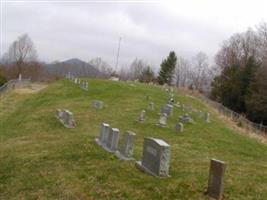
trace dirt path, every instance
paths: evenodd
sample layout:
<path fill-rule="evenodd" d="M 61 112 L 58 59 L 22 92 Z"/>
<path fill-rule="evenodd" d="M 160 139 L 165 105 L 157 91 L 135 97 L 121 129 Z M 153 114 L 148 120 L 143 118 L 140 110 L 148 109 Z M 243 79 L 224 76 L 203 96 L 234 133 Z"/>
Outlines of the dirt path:
<path fill-rule="evenodd" d="M 24 88 L 18 88 L 14 90 L 15 93 L 22 94 L 27 94 L 36 93 L 46 88 L 49 85 L 42 83 L 32 83 L 30 87 Z"/>

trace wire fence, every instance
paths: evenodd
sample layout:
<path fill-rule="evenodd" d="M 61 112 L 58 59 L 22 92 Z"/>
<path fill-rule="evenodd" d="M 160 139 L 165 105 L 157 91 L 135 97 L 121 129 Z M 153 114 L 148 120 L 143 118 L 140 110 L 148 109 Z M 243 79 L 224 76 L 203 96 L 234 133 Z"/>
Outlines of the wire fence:
<path fill-rule="evenodd" d="M 2 99 L 8 91 L 18 88 L 21 88 L 30 86 L 31 81 L 29 80 L 31 79 L 24 79 L 18 80 L 20 79 L 13 79 L 15 80 L 11 80 L 7 82 L 3 85 L 0 88 L 0 99 Z"/>
<path fill-rule="evenodd" d="M 202 96 L 201 99 L 208 104 L 214 108 L 220 113 L 229 118 L 233 121 L 235 122 L 241 127 L 245 129 L 247 130 L 245 131 L 253 132 L 260 135 L 264 135 L 267 136 L 267 126 L 266 126 L 262 124 L 255 123 L 250 121 L 242 115 L 233 111 L 219 103 L 209 99 L 206 97 Z"/>

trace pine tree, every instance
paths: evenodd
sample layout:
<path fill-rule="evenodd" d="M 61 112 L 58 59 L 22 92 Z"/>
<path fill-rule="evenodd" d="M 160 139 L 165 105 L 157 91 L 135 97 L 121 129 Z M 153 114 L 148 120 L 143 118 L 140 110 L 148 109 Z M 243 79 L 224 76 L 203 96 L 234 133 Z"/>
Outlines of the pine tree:
<path fill-rule="evenodd" d="M 161 69 L 159 73 L 158 80 L 159 84 L 163 85 L 163 84 L 167 83 L 165 84 L 171 85 L 173 76 L 173 72 L 175 68 L 177 61 L 177 57 L 174 51 L 171 51 L 166 59 L 163 60 L 161 64 Z"/>

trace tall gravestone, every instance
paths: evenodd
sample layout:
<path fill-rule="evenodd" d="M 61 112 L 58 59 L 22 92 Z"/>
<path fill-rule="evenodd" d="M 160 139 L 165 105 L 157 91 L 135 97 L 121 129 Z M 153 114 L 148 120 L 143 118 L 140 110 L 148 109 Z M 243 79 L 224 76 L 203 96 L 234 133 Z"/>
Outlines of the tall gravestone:
<path fill-rule="evenodd" d="M 211 159 L 210 165 L 209 178 L 208 183 L 208 187 L 207 194 L 211 197 L 216 198 L 214 199 L 221 200 L 223 197 L 223 185 L 224 179 L 225 167 L 226 167 L 224 162 L 215 159 Z"/>
<path fill-rule="evenodd" d="M 109 131 L 106 144 L 105 149 L 110 152 L 115 152 L 117 150 L 119 138 L 119 129 L 115 128 L 110 128 Z"/>
<path fill-rule="evenodd" d="M 169 172 L 170 152 L 170 145 L 169 145 L 164 141 L 160 139 L 150 138 L 144 138 L 143 151 L 142 160 L 136 162 L 136 166 L 143 171 L 144 171 L 154 176 L 161 177 L 167 177 L 169 176 Z"/>
<path fill-rule="evenodd" d="M 123 142 L 118 151 L 116 151 L 116 155 L 119 159 L 124 160 L 134 160 L 133 156 L 134 144 L 134 139 L 136 135 L 136 134 L 130 131 L 128 131 L 124 134 L 123 138 Z"/>
<path fill-rule="evenodd" d="M 98 138 L 96 138 L 96 140 L 97 144 L 103 147 L 106 146 L 108 138 L 110 128 L 109 124 L 105 123 L 102 123 L 100 129 L 100 133 Z"/>

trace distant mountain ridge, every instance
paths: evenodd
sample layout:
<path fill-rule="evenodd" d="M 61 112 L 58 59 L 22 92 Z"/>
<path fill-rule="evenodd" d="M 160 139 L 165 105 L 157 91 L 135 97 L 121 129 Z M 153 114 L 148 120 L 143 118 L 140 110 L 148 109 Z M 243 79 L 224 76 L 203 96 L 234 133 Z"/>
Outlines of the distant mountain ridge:
<path fill-rule="evenodd" d="M 70 73 L 74 75 L 74 76 L 83 77 L 98 77 L 102 75 L 102 74 L 97 68 L 86 62 L 77 58 L 73 58 L 60 62 L 56 62 L 49 64 L 45 64 L 44 67 L 46 71 L 50 74 L 59 75 L 59 76 L 63 76 L 68 73 Z"/>

